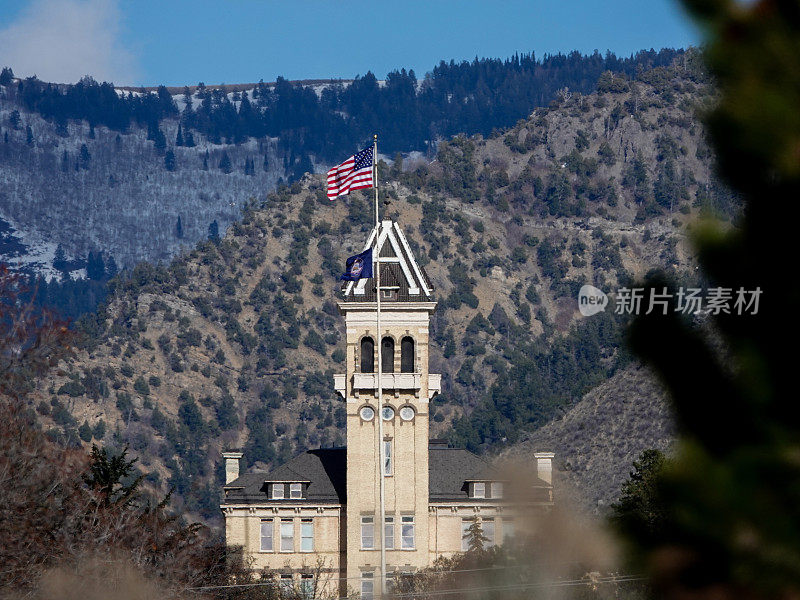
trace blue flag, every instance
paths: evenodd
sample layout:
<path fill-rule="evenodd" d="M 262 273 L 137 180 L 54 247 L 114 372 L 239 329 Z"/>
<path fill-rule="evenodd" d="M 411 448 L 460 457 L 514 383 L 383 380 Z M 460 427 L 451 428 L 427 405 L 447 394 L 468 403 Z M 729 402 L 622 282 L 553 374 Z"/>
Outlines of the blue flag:
<path fill-rule="evenodd" d="M 373 277 L 373 249 L 371 248 L 361 253 L 350 257 L 346 260 L 346 269 L 344 274 L 340 278 L 341 280 L 352 281 L 356 281 L 362 278 L 369 278 Z"/>

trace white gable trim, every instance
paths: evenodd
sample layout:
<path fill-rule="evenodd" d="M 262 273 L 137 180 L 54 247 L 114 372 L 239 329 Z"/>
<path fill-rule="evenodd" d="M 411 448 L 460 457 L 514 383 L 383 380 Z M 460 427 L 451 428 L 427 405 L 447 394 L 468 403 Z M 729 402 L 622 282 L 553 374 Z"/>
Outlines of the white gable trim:
<path fill-rule="evenodd" d="M 408 243 L 398 224 L 395 221 L 394 227 L 410 261 L 421 285 L 422 285 L 426 295 L 430 296 L 431 291 L 428 287 L 425 279 L 415 259 Z M 419 293 L 418 289 L 416 293 Z M 413 293 L 410 290 L 409 293 Z"/>

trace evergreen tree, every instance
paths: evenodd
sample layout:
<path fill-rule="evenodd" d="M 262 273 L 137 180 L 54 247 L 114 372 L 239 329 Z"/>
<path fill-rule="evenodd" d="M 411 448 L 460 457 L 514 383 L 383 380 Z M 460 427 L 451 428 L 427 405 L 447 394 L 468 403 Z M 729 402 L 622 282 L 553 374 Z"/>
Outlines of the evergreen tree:
<path fill-rule="evenodd" d="M 175 144 L 177 147 L 184 146 L 184 138 L 182 132 L 182 127 L 180 123 L 179 122 Z"/>
<path fill-rule="evenodd" d="M 227 153 L 228 152 L 224 150 L 219 164 L 219 169 L 224 173 L 229 175 L 232 171 L 232 164 L 230 159 Z"/>
<path fill-rule="evenodd" d="M 94 123 L 90 123 L 89 138 L 90 139 L 96 139 L 96 137 Z"/>
<path fill-rule="evenodd" d="M 21 117 L 19 111 L 15 109 L 10 113 L 9 118 L 9 124 L 13 130 L 18 130 L 20 127 Z"/>
<path fill-rule="evenodd" d="M 265 153 L 263 158 L 263 162 L 262 165 L 263 171 L 267 172 L 269 169 L 269 163 L 267 154 Z"/>
<path fill-rule="evenodd" d="M 184 232 L 182 222 L 180 214 L 177 218 L 176 228 L 175 230 L 176 236 L 178 239 L 182 239 L 184 234 Z"/>
<path fill-rule="evenodd" d="M 101 252 L 89 251 L 86 264 L 87 276 L 90 280 L 99 281 L 105 278 L 105 266 Z"/>
<path fill-rule="evenodd" d="M 188 147 L 195 147 L 196 144 L 194 138 L 193 134 L 191 131 L 187 131 L 185 137 L 185 146 Z"/>
<path fill-rule="evenodd" d="M 9 67 L 4 67 L 0 73 L 0 85 L 6 86 L 11 83 L 14 75 L 12 69 Z"/>
<path fill-rule="evenodd" d="M 203 158 L 202 169 L 204 171 L 208 171 L 209 169 L 208 158 L 209 160 L 209 154 L 207 150 L 206 153 Z"/>
<path fill-rule="evenodd" d="M 82 144 L 80 148 L 79 155 L 79 161 L 81 168 L 88 170 L 90 165 L 91 157 L 86 144 Z"/>
<path fill-rule="evenodd" d="M 154 147 L 157 152 L 160 153 L 166 148 L 166 138 L 163 132 L 160 128 L 157 128 L 154 134 Z"/>
<path fill-rule="evenodd" d="M 54 254 L 53 261 L 53 267 L 57 270 L 65 274 L 68 267 L 66 256 L 65 252 L 61 244 L 58 244 Z"/>
<path fill-rule="evenodd" d="M 166 151 L 164 158 L 164 165 L 166 170 L 171 172 L 175 171 L 176 167 L 176 160 L 175 155 L 172 149 Z"/>
<path fill-rule="evenodd" d="M 61 171 L 66 173 L 69 169 L 69 159 L 68 154 L 66 149 L 64 149 L 62 153 L 61 166 Z"/>
<path fill-rule="evenodd" d="M 34 139 L 31 126 L 27 124 L 26 129 L 26 143 L 30 146 L 32 146 L 34 142 Z"/>
<path fill-rule="evenodd" d="M 485 545 L 489 540 L 483 533 L 481 524 L 477 518 L 473 518 L 467 530 L 464 535 L 464 537 L 468 542 L 468 551 L 472 553 L 483 553 Z"/>
<path fill-rule="evenodd" d="M 106 274 L 109 279 L 114 277 L 118 272 L 118 267 L 113 255 L 109 255 L 109 256 L 106 262 Z"/>
<path fill-rule="evenodd" d="M 208 239 L 215 243 L 219 242 L 220 238 L 219 233 L 219 225 L 215 219 L 208 227 Z"/>
<path fill-rule="evenodd" d="M 89 487 L 101 493 L 101 504 L 106 506 L 115 505 L 129 505 L 136 499 L 139 486 L 145 475 L 135 476 L 134 465 L 139 459 L 127 460 L 127 446 L 118 454 L 109 454 L 105 448 L 99 448 L 93 444 L 88 474 L 84 476 L 84 481 Z"/>

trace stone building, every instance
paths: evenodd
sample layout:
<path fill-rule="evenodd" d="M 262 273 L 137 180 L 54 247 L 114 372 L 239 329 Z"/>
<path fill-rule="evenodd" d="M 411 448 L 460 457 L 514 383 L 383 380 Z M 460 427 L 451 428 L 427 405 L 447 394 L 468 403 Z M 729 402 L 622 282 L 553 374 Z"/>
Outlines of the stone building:
<path fill-rule="evenodd" d="M 508 500 L 508 478 L 488 461 L 463 449 L 450 448 L 444 443 L 429 439 L 429 403 L 441 388 L 441 375 L 429 372 L 429 321 L 436 305 L 430 279 L 414 258 L 409 243 L 397 224 L 385 219 L 377 230 L 381 273 L 381 331 L 376 335 L 375 289 L 373 279 L 347 283 L 339 308 L 346 322 L 346 373 L 333 376 L 335 388 L 346 404 L 346 448 L 307 450 L 269 473 L 239 473 L 240 452 L 225 452 L 226 478 L 222 508 L 225 518 L 227 544 L 242 546 L 254 569 L 270 569 L 281 584 L 295 586 L 308 596 L 344 596 L 354 591 L 366 600 L 380 595 L 380 536 L 384 535 L 387 585 L 396 576 L 427 567 L 439 556 L 449 556 L 466 549 L 465 531 L 474 520 L 479 520 L 488 544 L 500 544 L 514 533 L 521 510 L 538 510 L 552 506 L 551 453 L 536 453 L 537 475 L 525 489 L 525 497 Z M 377 414 L 377 343 L 382 344 L 383 414 Z M 381 528 L 379 494 L 381 477 L 384 481 L 385 519 Z M 371 232 L 366 247 L 374 246 L 375 230 Z M 383 440 L 379 436 L 378 419 L 383 418 Z M 379 444 L 383 444 L 385 462 L 379 460 Z"/>

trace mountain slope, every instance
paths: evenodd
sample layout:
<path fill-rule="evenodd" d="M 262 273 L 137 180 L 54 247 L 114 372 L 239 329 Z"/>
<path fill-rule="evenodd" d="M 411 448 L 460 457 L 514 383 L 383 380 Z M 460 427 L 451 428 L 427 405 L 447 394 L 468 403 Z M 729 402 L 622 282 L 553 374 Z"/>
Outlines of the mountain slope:
<path fill-rule="evenodd" d="M 561 417 L 524 436 L 520 442 L 502 453 L 503 458 L 524 459 L 536 451 L 555 451 L 554 479 L 562 494 L 570 496 L 581 506 L 590 511 L 603 512 L 618 499 L 622 483 L 627 480 L 633 464 L 643 450 L 654 448 L 667 452 L 674 441 L 675 432 L 665 392 L 650 371 L 642 367 L 632 365 L 622 370 L 587 394 Z"/>
<path fill-rule="evenodd" d="M 610 76 L 596 95 L 566 95 L 512 128 L 489 139 L 459 137 L 441 144 L 435 160 L 380 166 L 385 215 L 399 221 L 415 253 L 434 281 L 439 305 L 432 324 L 431 371 L 443 373 L 443 392 L 433 404 L 433 435 L 447 434 L 454 442 L 476 449 L 500 448 L 559 414 L 628 363 L 621 341 L 623 320 L 609 313 L 582 320 L 576 310 L 577 289 L 586 281 L 609 290 L 656 267 L 688 279 L 695 270 L 683 227 L 700 211 L 733 209 L 710 177 L 710 163 L 692 107 L 711 98 L 711 89 L 679 66 L 641 75 L 637 82 Z M 219 453 L 224 447 L 243 446 L 248 464 L 267 467 L 307 447 L 342 443 L 344 410 L 332 391 L 332 373 L 343 368 L 342 323 L 335 306 L 338 275 L 347 256 L 361 249 L 373 220 L 369 195 L 360 192 L 334 202 L 326 200 L 322 178 L 310 175 L 252 205 L 219 243 L 205 242 L 167 266 L 141 265 L 116 281 L 107 308 L 81 323 L 87 339 L 79 355 L 39 389 L 33 404 L 52 434 L 78 443 L 98 439 L 112 445 L 129 444 L 146 468 L 154 470 L 153 487 L 174 487 L 186 510 L 212 520 L 220 478 Z"/>

